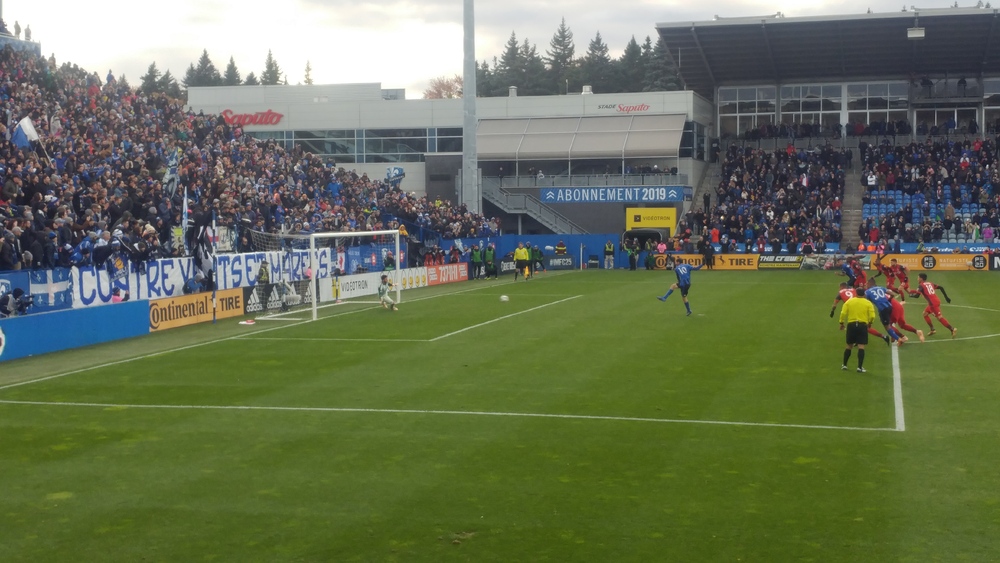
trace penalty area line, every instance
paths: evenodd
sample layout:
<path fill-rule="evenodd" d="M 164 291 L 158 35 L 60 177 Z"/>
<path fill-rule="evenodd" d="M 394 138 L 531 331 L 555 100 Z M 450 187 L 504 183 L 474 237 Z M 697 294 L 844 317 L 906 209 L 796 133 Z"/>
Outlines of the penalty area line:
<path fill-rule="evenodd" d="M 311 412 L 434 415 L 524 418 L 536 418 L 644 423 L 712 425 L 719 426 L 779 428 L 879 432 L 895 432 L 897 428 L 772 423 L 708 420 L 680 419 L 664 419 L 658 418 L 597 415 L 509 412 L 406 409 L 353 408 L 345 407 L 306 407 L 227 405 L 196 405 L 128 404 L 84 402 L 60 402 L 13 400 L 0 400 L 0 404 L 30 406 L 50 406 L 113 409 L 207 410 L 234 411 Z"/>
<path fill-rule="evenodd" d="M 902 394 L 901 377 L 899 358 L 898 346 L 893 346 L 891 356 L 892 360 L 894 405 L 895 417 L 895 430 L 900 432 L 905 431 L 905 424 L 904 407 Z"/>
<path fill-rule="evenodd" d="M 484 326 L 513 317 L 572 300 L 583 296 L 577 295 L 531 308 L 499 317 L 442 335 L 431 339 L 430 342 L 434 342 Z"/>

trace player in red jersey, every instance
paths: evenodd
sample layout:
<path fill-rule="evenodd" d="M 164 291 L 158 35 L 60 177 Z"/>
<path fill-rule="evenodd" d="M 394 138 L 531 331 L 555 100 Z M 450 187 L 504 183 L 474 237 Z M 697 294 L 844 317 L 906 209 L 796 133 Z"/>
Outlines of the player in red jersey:
<path fill-rule="evenodd" d="M 903 329 L 916 334 L 921 342 L 925 342 L 925 337 L 923 332 L 908 324 L 905 319 L 905 313 L 904 308 L 901 302 L 893 298 L 890 301 L 892 308 L 890 318 L 890 325 L 894 325 L 897 327 L 897 332 L 901 332 L 898 329 Z M 899 345 L 906 341 L 905 337 L 899 341 Z"/>
<path fill-rule="evenodd" d="M 854 260 L 850 263 L 855 277 L 854 282 L 854 288 L 859 290 L 863 294 L 867 284 L 867 276 L 863 266 L 858 260 Z"/>
<path fill-rule="evenodd" d="M 919 282 L 917 291 L 911 291 L 910 295 L 914 297 L 924 296 L 928 303 L 923 313 L 923 317 L 925 321 L 931 329 L 927 335 L 934 335 L 936 331 L 930 317 L 932 313 L 944 327 L 950 329 L 953 339 L 958 331 L 943 316 L 940 309 L 940 300 L 936 294 L 936 291 L 940 291 L 944 295 L 947 302 L 951 302 L 943 286 L 929 282 L 925 273 L 918 274 Z"/>
<path fill-rule="evenodd" d="M 859 296 L 863 296 L 864 292 L 858 292 L 846 282 L 841 282 L 838 294 L 835 298 L 830 314 L 831 318 L 833 318 L 838 302 L 845 302 L 854 297 Z M 889 336 L 883 335 L 876 329 L 870 326 L 868 327 L 868 333 L 877 337 L 889 344 L 891 343 Z"/>
<path fill-rule="evenodd" d="M 897 260 L 895 258 L 891 259 L 889 268 L 893 273 L 895 277 L 900 283 L 899 292 L 901 301 L 905 303 L 905 295 L 910 292 L 910 287 L 908 281 L 909 270 L 905 265 L 899 264 Z"/>
<path fill-rule="evenodd" d="M 885 266 L 882 262 L 881 256 L 879 256 L 874 264 L 877 272 L 873 278 L 882 275 L 886 278 L 885 287 L 888 291 L 896 292 L 897 291 L 895 286 L 896 280 L 895 274 L 890 266 Z"/>

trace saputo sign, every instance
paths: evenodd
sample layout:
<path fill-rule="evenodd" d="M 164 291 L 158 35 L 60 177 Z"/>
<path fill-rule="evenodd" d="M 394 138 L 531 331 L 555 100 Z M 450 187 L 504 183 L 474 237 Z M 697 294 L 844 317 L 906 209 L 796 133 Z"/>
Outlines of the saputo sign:
<path fill-rule="evenodd" d="M 248 125 L 277 125 L 283 117 L 282 114 L 269 110 L 262 112 L 237 114 L 230 109 L 226 109 L 220 113 L 225 121 L 230 125 L 237 125 L 241 126 Z"/>

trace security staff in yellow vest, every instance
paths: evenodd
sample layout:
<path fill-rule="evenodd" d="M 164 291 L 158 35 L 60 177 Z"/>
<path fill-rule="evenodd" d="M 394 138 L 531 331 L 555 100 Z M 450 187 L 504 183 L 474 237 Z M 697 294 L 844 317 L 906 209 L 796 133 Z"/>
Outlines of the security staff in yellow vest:
<path fill-rule="evenodd" d="M 523 274 L 526 281 L 528 277 L 527 269 L 529 264 L 530 255 L 528 249 L 525 247 L 523 242 L 519 242 L 517 249 L 513 252 L 513 256 L 515 263 L 515 270 L 514 279 L 516 282 L 519 272 Z"/>
<path fill-rule="evenodd" d="M 604 248 L 604 265 L 605 269 L 614 269 L 614 245 L 611 240 L 608 240 Z"/>

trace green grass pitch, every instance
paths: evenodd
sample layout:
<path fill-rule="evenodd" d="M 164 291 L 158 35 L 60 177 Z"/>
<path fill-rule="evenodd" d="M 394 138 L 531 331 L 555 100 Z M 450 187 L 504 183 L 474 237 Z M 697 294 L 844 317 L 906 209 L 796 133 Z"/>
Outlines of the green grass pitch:
<path fill-rule="evenodd" d="M 248 327 L 231 319 L 92 348 L 0 364 L 0 561 L 578 561 L 911 562 L 1000 560 L 1000 308 L 998 276 L 990 273 L 931 273 L 954 300 L 943 312 L 960 331 L 954 341 L 946 331 L 895 350 L 873 340 L 866 358 L 867 374 L 840 370 L 844 335 L 828 315 L 840 278 L 829 272 L 727 272 L 693 272 L 692 316 L 686 316 L 679 292 L 659 303 L 673 276 L 670 272 L 588 271 L 540 275 L 529 282 L 474 282 L 407 291 L 397 313 L 361 302 L 325 308 L 318 322 L 304 322 L 305 313 Z M 924 330 L 921 299 L 906 305 L 908 322 Z"/>

